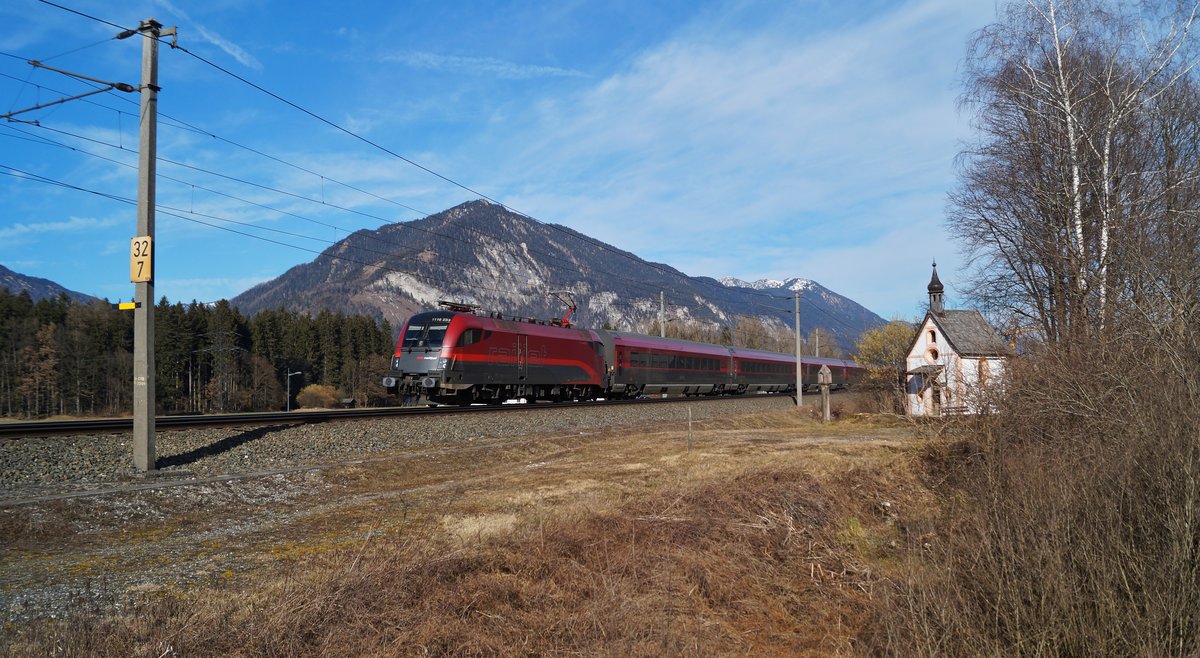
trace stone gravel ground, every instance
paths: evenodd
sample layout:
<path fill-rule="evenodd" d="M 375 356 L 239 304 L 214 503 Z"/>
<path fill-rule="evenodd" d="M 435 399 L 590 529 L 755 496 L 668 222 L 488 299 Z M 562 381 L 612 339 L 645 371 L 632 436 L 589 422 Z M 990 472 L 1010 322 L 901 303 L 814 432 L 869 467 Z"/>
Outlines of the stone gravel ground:
<path fill-rule="evenodd" d="M 130 434 L 48 437 L 0 440 L 0 505 L 49 494 L 159 479 L 173 479 L 277 471 L 299 466 L 335 463 L 385 452 L 457 443 L 468 439 L 497 438 L 546 433 L 554 434 L 619 427 L 645 427 L 688 420 L 689 408 L 694 420 L 794 406 L 790 397 L 751 396 L 684 403 L 578 407 L 439 416 L 420 416 L 245 428 L 212 428 L 157 432 L 156 437 L 158 472 L 150 478 L 138 475 L 133 466 Z"/>
<path fill-rule="evenodd" d="M 152 476 L 138 476 L 133 469 L 129 434 L 0 440 L 0 631 L 16 632 L 30 620 L 81 612 L 118 610 L 133 597 L 254 570 L 265 542 L 288 525 L 317 523 L 327 510 L 406 503 L 402 492 L 355 494 L 345 488 L 345 468 L 331 468 L 366 459 L 404 459 L 416 470 L 459 448 L 514 445 L 526 438 L 570 446 L 569 437 L 611 429 L 656 430 L 688 422 L 689 412 L 695 421 L 785 409 L 794 405 L 790 398 L 755 396 L 689 403 L 580 407 L 363 420 L 255 428 L 205 429 L 161 432 L 155 437 L 160 469 Z"/>

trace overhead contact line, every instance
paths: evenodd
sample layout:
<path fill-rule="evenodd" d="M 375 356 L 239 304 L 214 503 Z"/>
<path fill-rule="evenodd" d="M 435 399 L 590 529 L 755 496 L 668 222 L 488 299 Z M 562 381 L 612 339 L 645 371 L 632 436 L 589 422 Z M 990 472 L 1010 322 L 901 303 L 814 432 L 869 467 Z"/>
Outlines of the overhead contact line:
<path fill-rule="evenodd" d="M 669 276 L 682 279 L 692 278 L 681 272 L 663 267 L 648 261 L 641 261 L 629 253 L 612 247 L 592 238 L 547 222 L 507 205 L 496 199 L 450 177 L 440 173 L 316 113 L 182 46 L 171 44 L 174 48 L 183 52 L 200 62 L 332 128 L 477 197 L 491 202 L 504 209 L 572 238 L 589 243 L 602 250 L 645 265 Z M 38 0 L 44 4 L 58 8 L 88 19 L 93 20 L 129 33 L 135 32 L 120 25 L 48 0 Z M 846 328 L 850 328 L 847 323 L 818 309 L 814 309 Z M 743 294 L 779 300 L 777 296 L 756 292 L 748 292 Z M 763 308 L 784 313 L 789 311 L 768 305 L 750 302 Z M 718 283 L 710 283 L 698 277 L 698 283 L 721 289 L 726 287 Z M 672 290 L 677 296 L 681 293 L 677 290 Z M 144 34 L 145 38 L 156 38 Z"/>

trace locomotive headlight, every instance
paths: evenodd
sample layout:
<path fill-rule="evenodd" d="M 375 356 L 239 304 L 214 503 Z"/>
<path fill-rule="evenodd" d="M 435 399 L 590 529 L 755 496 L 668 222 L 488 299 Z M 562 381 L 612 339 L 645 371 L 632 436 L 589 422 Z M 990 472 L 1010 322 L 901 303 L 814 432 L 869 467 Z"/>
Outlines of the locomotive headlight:
<path fill-rule="evenodd" d="M 443 371 L 448 368 L 450 359 L 443 357 L 438 360 L 438 369 Z"/>

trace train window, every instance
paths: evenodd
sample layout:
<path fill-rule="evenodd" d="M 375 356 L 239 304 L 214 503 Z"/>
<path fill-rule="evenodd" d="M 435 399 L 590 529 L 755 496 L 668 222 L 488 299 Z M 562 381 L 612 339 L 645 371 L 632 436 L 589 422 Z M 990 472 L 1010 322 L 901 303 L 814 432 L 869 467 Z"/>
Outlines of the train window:
<path fill-rule="evenodd" d="M 423 335 L 424 329 L 424 325 L 416 326 L 410 324 L 410 325 L 406 327 L 402 343 L 402 347 L 407 348 L 412 348 L 417 347 L 417 345 Z"/>
<path fill-rule="evenodd" d="M 443 341 L 448 325 L 446 324 L 430 324 L 427 330 L 425 342 L 427 347 L 440 347 Z"/>
<path fill-rule="evenodd" d="M 470 328 L 463 331 L 459 338 L 457 345 L 458 347 L 468 346 L 477 342 L 481 339 L 483 331 L 478 328 Z"/>
<path fill-rule="evenodd" d="M 448 322 L 435 320 L 431 322 L 410 324 L 405 331 L 402 347 L 407 348 L 433 348 L 440 347 L 448 327 Z"/>

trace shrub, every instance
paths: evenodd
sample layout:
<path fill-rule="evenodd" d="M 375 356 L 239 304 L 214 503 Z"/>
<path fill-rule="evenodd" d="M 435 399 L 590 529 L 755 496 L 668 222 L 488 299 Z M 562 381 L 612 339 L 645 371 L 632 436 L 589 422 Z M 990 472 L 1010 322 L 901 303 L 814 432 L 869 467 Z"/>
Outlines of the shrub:
<path fill-rule="evenodd" d="M 306 386 L 297 394 L 296 399 L 298 406 L 306 408 L 330 408 L 336 406 L 340 398 L 334 388 L 326 385 L 315 384 L 311 384 Z"/>
<path fill-rule="evenodd" d="M 873 410 L 888 413 L 904 413 L 904 394 L 901 373 L 908 348 L 914 339 L 915 331 L 914 324 L 894 319 L 885 325 L 871 329 L 863 334 L 856 345 L 853 359 L 865 368 L 864 377 L 854 386 L 855 390 L 864 394 L 872 401 Z"/>
<path fill-rule="evenodd" d="M 889 653 L 906 655 L 1195 655 L 1200 648 L 1200 475 L 1200 361 L 1195 346 L 1181 349 L 1150 341 L 1123 341 L 1043 354 L 1014 365 L 1012 383 L 999 415 L 962 422 L 948 431 L 948 440 L 931 445 L 927 455 L 948 501 L 944 534 L 936 541 L 913 547 L 917 560 L 908 582 L 896 589 L 887 629 Z"/>

